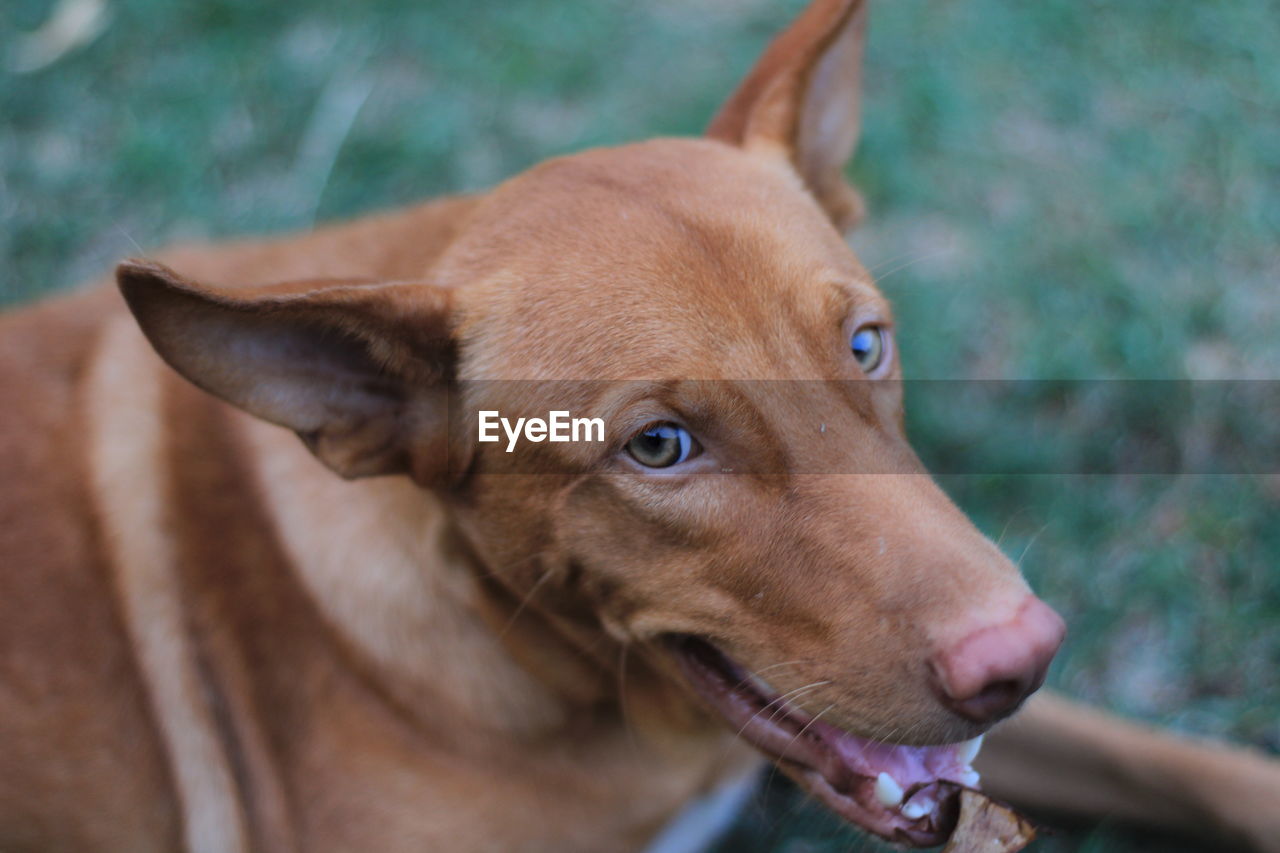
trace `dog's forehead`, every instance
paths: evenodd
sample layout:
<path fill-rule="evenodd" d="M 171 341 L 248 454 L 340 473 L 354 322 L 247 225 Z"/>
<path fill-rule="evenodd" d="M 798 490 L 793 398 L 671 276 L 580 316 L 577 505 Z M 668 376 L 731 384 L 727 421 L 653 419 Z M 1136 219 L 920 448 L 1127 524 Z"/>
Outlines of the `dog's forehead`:
<path fill-rule="evenodd" d="M 607 375 L 639 375 L 651 368 L 682 374 L 779 374 L 774 361 L 796 366 L 808 339 L 838 335 L 841 323 L 856 309 L 888 312 L 871 279 L 786 163 L 748 154 L 719 143 L 700 140 L 656 140 L 647 143 L 593 151 L 543 164 L 500 188 L 468 229 L 465 241 L 450 252 L 443 269 L 447 283 L 463 288 L 463 303 L 479 306 L 465 313 L 464 337 L 485 343 L 468 349 L 489 356 L 489 365 L 472 365 L 484 375 L 510 374 L 495 353 L 520 354 L 523 366 L 540 374 L 600 371 Z M 540 330 L 536 339 L 521 334 L 526 329 Z"/>

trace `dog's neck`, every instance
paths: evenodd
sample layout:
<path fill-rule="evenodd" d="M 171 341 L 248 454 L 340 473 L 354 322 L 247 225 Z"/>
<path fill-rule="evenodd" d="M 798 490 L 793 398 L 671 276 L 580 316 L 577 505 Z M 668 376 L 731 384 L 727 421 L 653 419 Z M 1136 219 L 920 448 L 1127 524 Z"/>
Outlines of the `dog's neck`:
<path fill-rule="evenodd" d="M 490 623 L 483 594 L 466 554 L 448 546 L 450 530 L 441 502 L 403 478 L 377 478 L 345 482 L 321 466 L 290 432 L 242 417 L 258 483 L 282 543 L 300 580 L 330 625 L 407 708 L 429 708 L 438 715 L 442 703 L 461 718 L 518 735 L 532 735 L 563 722 L 565 699 L 514 661 Z"/>
<path fill-rule="evenodd" d="M 705 720 L 689 706 L 674 712 L 672 706 L 683 704 L 674 691 L 635 657 L 626 662 L 624 648 L 599 630 L 592 632 L 545 605 L 549 589 L 527 590 L 507 585 L 501 572 L 487 565 L 464 538 L 442 501 L 404 478 L 390 477 L 345 481 L 333 476 L 287 431 L 233 413 L 241 429 L 264 502 L 297 576 L 330 626 L 388 692 L 407 710 L 470 720 L 468 725 L 519 739 L 545 738 L 589 709 L 627 716 L 629 724 L 662 721 L 661 728 L 701 729 Z M 628 708 L 616 707 L 625 692 Z"/>

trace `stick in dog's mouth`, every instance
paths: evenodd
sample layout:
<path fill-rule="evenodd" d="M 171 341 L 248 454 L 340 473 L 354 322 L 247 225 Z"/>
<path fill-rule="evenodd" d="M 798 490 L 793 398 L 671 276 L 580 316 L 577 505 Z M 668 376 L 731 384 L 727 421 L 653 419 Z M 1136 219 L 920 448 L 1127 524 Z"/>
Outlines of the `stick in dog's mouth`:
<path fill-rule="evenodd" d="M 895 842 L 928 847 L 944 842 L 955 827 L 959 810 L 959 790 L 976 787 L 980 778 L 970 765 L 981 747 L 981 737 L 960 743 L 929 746 L 899 745 L 874 741 L 845 732 L 788 704 L 786 698 L 749 673 L 711 643 L 693 636 L 673 637 L 670 646 L 695 691 L 728 721 L 740 736 L 767 755 L 840 816 L 873 833 Z"/>

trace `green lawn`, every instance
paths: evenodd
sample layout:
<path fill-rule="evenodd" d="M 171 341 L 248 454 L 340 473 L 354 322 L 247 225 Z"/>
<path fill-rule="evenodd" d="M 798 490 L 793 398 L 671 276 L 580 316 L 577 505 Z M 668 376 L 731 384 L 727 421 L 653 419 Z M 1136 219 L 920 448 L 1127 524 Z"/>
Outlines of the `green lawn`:
<path fill-rule="evenodd" d="M 881 0 L 873 12 L 864 139 L 853 173 L 871 203 L 872 219 L 853 242 L 897 306 L 907 373 L 936 379 L 1279 379 L 1280 357 L 1280 6 L 1273 0 L 1087 2 L 1083 0 Z M 21 76 L 0 68 L 0 300 L 16 302 L 102 274 L 117 258 L 168 242 L 293 228 L 437 194 L 484 187 L 549 155 L 659 134 L 695 134 L 768 38 L 803 4 L 797 0 L 412 0 L 111 0 L 112 20 L 100 39 L 43 70 Z M 1073 462 L 1146 441 L 1136 409 L 1161 413 L 1163 385 L 1092 411 L 1031 395 L 976 429 L 973 412 L 922 401 L 910 427 L 926 458 L 953 463 L 944 484 L 1065 615 L 1073 630 L 1051 680 L 1070 693 L 1138 718 L 1280 750 L 1280 479 L 1274 464 L 1249 477 L 1185 473 L 1181 455 L 1157 474 L 1074 473 Z M 850 836 L 781 785 L 750 811 L 733 851 L 824 851 L 848 848 Z M 0 67 L 12 59 L 19 34 L 44 20 L 51 0 L 6 0 L 0 11 Z M 1137 851 L 1150 841 L 1103 827 L 1042 842 L 1039 850 Z M 1242 435 L 1275 435 L 1277 420 L 1246 409 L 1229 424 Z M 1226 416 L 1197 410 L 1161 428 L 1220 429 Z M 982 473 L 1012 455 L 1025 463 L 1019 474 Z M 1199 471 L 1227 470 L 1199 457 Z"/>

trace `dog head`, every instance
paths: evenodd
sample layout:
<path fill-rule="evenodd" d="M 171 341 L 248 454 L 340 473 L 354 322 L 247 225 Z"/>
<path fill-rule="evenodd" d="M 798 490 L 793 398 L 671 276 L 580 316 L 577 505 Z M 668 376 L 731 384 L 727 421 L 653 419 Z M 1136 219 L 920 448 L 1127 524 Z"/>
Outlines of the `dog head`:
<path fill-rule="evenodd" d="M 1062 637 L 1062 622 L 1027 589 L 1017 570 L 927 478 L 903 435 L 901 378 L 890 307 L 840 235 L 863 211 L 842 173 L 858 137 L 858 84 L 864 13 L 858 0 L 817 0 L 766 52 L 700 139 L 662 139 L 551 160 L 501 185 L 474 206 L 450 247 L 414 283 L 308 281 L 268 287 L 220 289 L 198 285 L 152 263 L 125 263 L 118 276 L 129 305 L 161 355 L 192 381 L 255 415 L 296 430 L 320 460 L 345 477 L 402 474 L 443 495 L 478 562 L 533 613 L 560 620 L 576 642 L 633 644 L 838 812 L 880 835 L 914 843 L 937 843 L 950 827 L 954 789 L 973 784 L 974 739 L 1037 688 Z M 600 442 L 479 442 L 475 422 L 481 410 L 516 419 L 558 410 L 601 418 L 607 433 Z"/>

